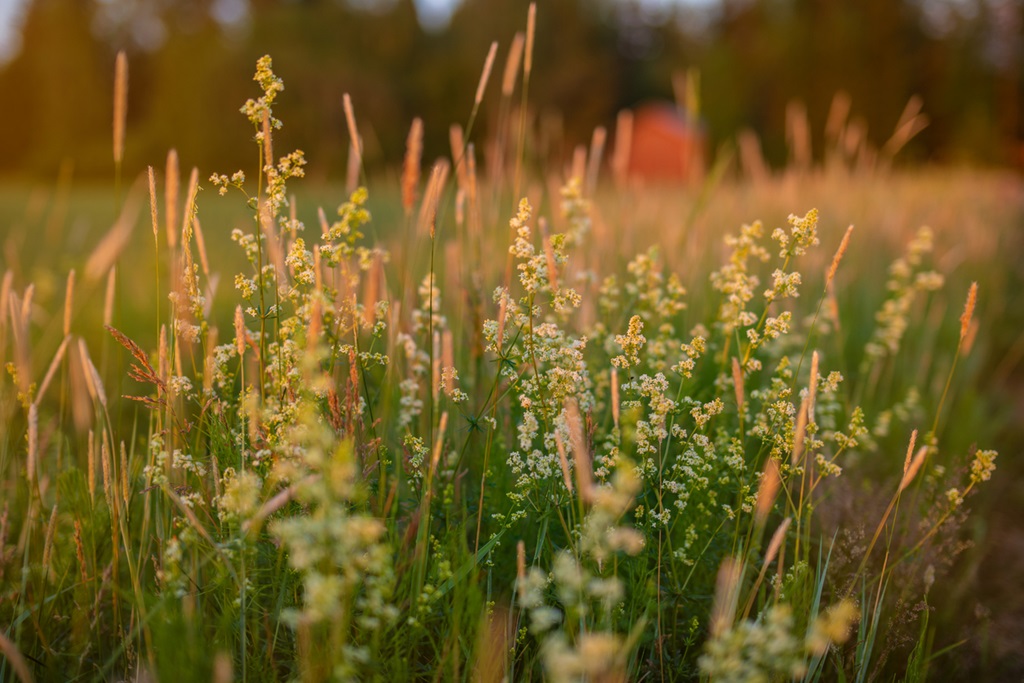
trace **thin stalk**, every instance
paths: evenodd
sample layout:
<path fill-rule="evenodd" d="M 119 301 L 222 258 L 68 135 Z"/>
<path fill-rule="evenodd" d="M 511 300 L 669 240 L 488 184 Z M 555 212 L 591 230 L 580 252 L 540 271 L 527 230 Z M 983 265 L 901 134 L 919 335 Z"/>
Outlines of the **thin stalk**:
<path fill-rule="evenodd" d="M 263 173 L 264 141 L 258 143 L 258 159 L 257 190 L 255 206 L 256 212 L 255 219 L 256 223 L 257 265 L 257 280 L 260 304 L 259 312 L 260 326 L 260 337 L 258 361 L 259 369 L 258 385 L 261 401 L 264 396 L 264 364 L 266 337 L 266 313 L 264 293 L 263 260 L 263 252 L 262 247 L 263 237 L 261 224 Z M 243 681 L 244 679 L 244 666 L 243 668 Z"/>

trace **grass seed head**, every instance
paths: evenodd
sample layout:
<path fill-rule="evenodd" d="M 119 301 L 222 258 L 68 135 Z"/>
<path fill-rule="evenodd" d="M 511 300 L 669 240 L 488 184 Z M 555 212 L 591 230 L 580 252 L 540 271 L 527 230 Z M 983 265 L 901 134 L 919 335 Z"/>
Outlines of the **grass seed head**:
<path fill-rule="evenodd" d="M 594 498 L 592 465 L 583 423 L 577 402 L 568 398 L 565 405 L 567 413 L 567 420 L 569 428 L 571 444 L 575 462 L 577 485 L 581 499 L 585 502 L 591 502 Z"/>
<path fill-rule="evenodd" d="M 828 269 L 826 279 L 826 289 L 828 289 L 835 275 L 841 261 L 848 247 L 849 242 L 854 226 L 850 225 L 845 233 Z"/>
<path fill-rule="evenodd" d="M 907 450 L 903 467 L 903 474 L 906 475 L 911 463 L 918 431 L 915 428 L 912 432 Z"/>
<path fill-rule="evenodd" d="M 812 353 L 812 357 L 808 387 L 807 403 L 807 418 L 808 422 L 814 422 L 816 396 L 817 392 L 819 364 L 819 356 L 816 350 Z"/>
<path fill-rule="evenodd" d="M 798 465 L 803 457 L 804 445 L 808 420 L 808 402 L 806 398 L 801 402 L 795 427 L 792 453 L 791 464 Z"/>
<path fill-rule="evenodd" d="M 35 396 L 34 402 L 38 404 L 45 393 L 62 362 L 66 352 L 71 336 L 67 335 L 63 340 L 53 358 L 43 380 L 40 384 Z"/>
<path fill-rule="evenodd" d="M 401 185 L 402 193 L 402 203 L 407 217 L 410 215 L 416 200 L 416 196 L 420 177 L 420 167 L 422 154 L 423 136 L 423 120 L 417 117 L 412 122 L 407 138 Z"/>
<path fill-rule="evenodd" d="M 978 285 L 976 281 L 971 283 L 963 312 L 960 318 L 960 331 L 959 342 L 962 344 L 966 338 L 969 330 L 976 302 Z"/>
<path fill-rule="evenodd" d="M 166 160 L 165 185 L 165 222 L 167 239 L 169 248 L 173 249 L 177 243 L 177 221 L 179 185 L 180 181 L 178 155 L 175 149 L 171 149 Z"/>
<path fill-rule="evenodd" d="M 914 456 L 904 474 L 899 487 L 900 493 L 907 488 L 913 480 L 923 464 L 929 450 L 927 446 L 922 446 Z"/>
<path fill-rule="evenodd" d="M 498 45 L 497 40 L 491 43 L 478 84 L 474 100 L 475 105 L 479 105 L 482 101 L 486 87 L 490 77 L 497 51 Z"/>
<path fill-rule="evenodd" d="M 502 93 L 503 97 L 508 98 L 513 94 L 523 53 L 524 43 L 524 36 L 522 32 L 517 32 L 514 36 L 510 46 L 505 65 L 502 84 Z"/>
<path fill-rule="evenodd" d="M 738 596 L 738 589 L 743 565 L 739 559 L 730 556 L 724 559 L 718 571 L 710 618 L 710 631 L 713 636 L 721 635 L 732 625 Z"/>
<path fill-rule="evenodd" d="M 536 2 L 531 2 L 528 11 L 524 63 L 524 76 L 528 79 L 532 71 L 533 57 L 536 26 Z"/>
<path fill-rule="evenodd" d="M 103 323 L 106 327 L 112 325 L 116 290 L 116 267 L 111 267 L 108 272 L 105 291 L 103 315 Z"/>
<path fill-rule="evenodd" d="M 244 314 L 241 305 L 237 305 L 235 310 L 234 319 L 235 343 L 237 352 L 240 359 L 244 358 L 246 331 L 245 332 Z"/>
<path fill-rule="evenodd" d="M 765 465 L 758 491 L 755 506 L 755 521 L 759 527 L 763 526 L 773 506 L 780 484 L 780 474 L 778 464 L 774 458 L 769 457 Z"/>
<path fill-rule="evenodd" d="M 734 391 L 736 400 L 738 413 L 742 415 L 744 400 L 744 385 L 743 374 L 739 359 L 735 355 L 732 359 L 732 375 L 734 387 Z"/>

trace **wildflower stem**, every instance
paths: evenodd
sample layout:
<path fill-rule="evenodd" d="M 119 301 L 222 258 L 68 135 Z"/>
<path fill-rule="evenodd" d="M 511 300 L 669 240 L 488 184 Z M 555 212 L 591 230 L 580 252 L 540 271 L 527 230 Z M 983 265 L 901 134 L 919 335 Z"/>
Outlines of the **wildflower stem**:
<path fill-rule="evenodd" d="M 950 389 L 953 377 L 955 373 L 960 355 L 963 342 L 962 336 L 957 345 L 949 372 L 947 376 L 943 391 L 936 409 L 933 422 L 929 436 L 929 441 L 936 436 L 945 401 Z"/>
<path fill-rule="evenodd" d="M 265 141 L 261 140 L 258 146 L 258 164 L 255 224 L 255 232 L 257 251 L 257 286 L 259 294 L 259 312 L 260 334 L 258 360 L 259 372 L 258 383 L 260 399 L 264 400 L 264 379 L 265 371 L 264 367 L 266 336 L 266 313 L 264 291 L 265 287 L 263 269 L 263 251 L 262 247 L 264 236 L 261 227 L 261 214 L 264 209 L 262 194 L 263 194 L 263 162 Z"/>

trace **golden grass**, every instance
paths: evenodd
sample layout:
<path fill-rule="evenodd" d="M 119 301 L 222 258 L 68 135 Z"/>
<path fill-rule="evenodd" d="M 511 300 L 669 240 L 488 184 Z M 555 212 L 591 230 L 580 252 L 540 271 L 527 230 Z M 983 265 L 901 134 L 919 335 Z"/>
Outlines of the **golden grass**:
<path fill-rule="evenodd" d="M 118 166 L 123 162 L 124 154 L 127 111 L 128 77 L 128 65 L 126 53 L 122 50 L 117 53 L 115 64 L 114 96 L 113 131 L 113 157 L 115 162 Z"/>

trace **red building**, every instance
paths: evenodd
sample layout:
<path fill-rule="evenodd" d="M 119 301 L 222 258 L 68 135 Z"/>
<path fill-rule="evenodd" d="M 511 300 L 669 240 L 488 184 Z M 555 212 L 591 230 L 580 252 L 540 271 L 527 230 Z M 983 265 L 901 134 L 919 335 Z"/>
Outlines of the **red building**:
<path fill-rule="evenodd" d="M 690 121 L 684 112 L 670 102 L 656 102 L 642 105 L 634 110 L 627 172 L 630 179 L 644 182 L 663 183 L 681 182 L 688 184 L 701 182 L 704 174 L 706 149 L 706 139 L 700 123 Z"/>

